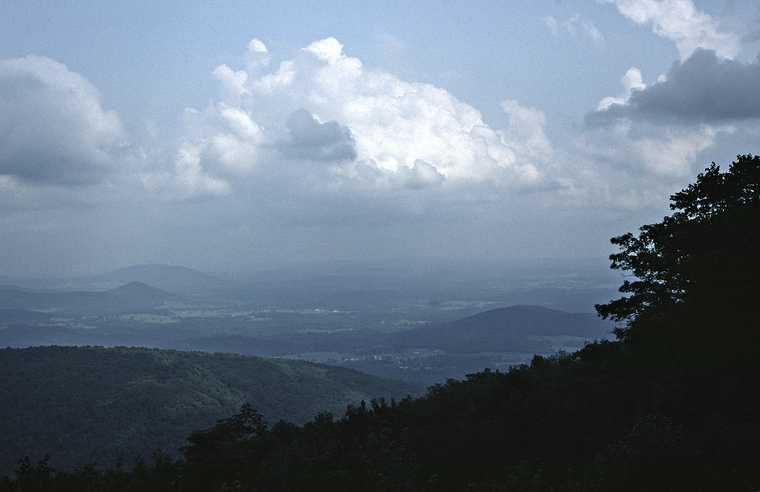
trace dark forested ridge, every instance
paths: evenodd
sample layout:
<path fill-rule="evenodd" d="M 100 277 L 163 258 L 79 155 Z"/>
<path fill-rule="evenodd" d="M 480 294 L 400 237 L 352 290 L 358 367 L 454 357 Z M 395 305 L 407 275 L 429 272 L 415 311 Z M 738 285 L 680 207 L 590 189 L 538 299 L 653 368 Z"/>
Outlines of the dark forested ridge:
<path fill-rule="evenodd" d="M 547 358 L 536 357 L 532 363 L 504 373 L 485 372 L 432 388 L 424 398 L 352 406 L 340 420 L 324 414 L 302 426 L 280 423 L 266 427 L 257 412 L 249 406 L 208 430 L 191 434 L 181 462 L 157 455 L 156 461 L 128 472 L 114 469 L 100 474 L 86 468 L 76 473 L 51 474 L 47 466 L 27 462 L 17 468 L 19 480 L 6 483 L 6 490 L 178 490 L 195 491 L 240 490 L 265 491 L 355 490 L 460 491 L 608 491 L 612 490 L 755 491 L 760 479 L 757 445 L 760 440 L 755 382 L 760 373 L 757 369 L 680 368 L 648 364 L 632 347 L 616 341 L 590 345 L 576 354 Z"/>
<path fill-rule="evenodd" d="M 348 403 L 381 396 L 404 396 L 412 391 L 411 387 L 378 379 L 350 370 L 302 362 L 227 355 L 130 348 L 58 347 L 37 347 L 26 349 L 0 349 L 0 434 L 4 437 L 0 450 L 0 471 L 8 473 L 22 454 L 38 459 L 49 453 L 54 465 L 65 467 L 96 461 L 102 464 L 112 464 L 120 457 L 129 462 L 139 454 L 148 454 L 154 450 L 177 451 L 190 431 L 212 425 L 217 419 L 233 414 L 245 401 L 254 404 L 270 420 L 283 419 L 300 423 L 325 410 L 342 410 Z"/>
<path fill-rule="evenodd" d="M 190 435 L 181 461 L 161 457 L 128 471 L 113 469 L 102 473 L 86 468 L 74 473 L 53 473 L 45 463 L 21 462 L 16 479 L 4 482 L 5 490 L 64 490 L 303 491 L 307 490 L 438 491 L 760 491 L 760 394 L 756 389 L 760 370 L 760 305 L 756 302 L 760 244 L 760 157 L 740 156 L 726 172 L 713 165 L 688 188 L 672 196 L 673 214 L 659 223 L 643 226 L 638 234 L 627 234 L 612 239 L 620 251 L 611 257 L 613 267 L 633 274 L 620 288 L 624 297 L 596 307 L 602 316 L 618 321 L 618 340 L 592 343 L 575 353 L 539 358 L 503 373 L 487 371 L 431 388 L 423 398 L 351 405 L 340 419 L 323 413 L 303 425 L 281 423 L 267 426 L 256 408 L 245 404 L 237 414 Z"/>

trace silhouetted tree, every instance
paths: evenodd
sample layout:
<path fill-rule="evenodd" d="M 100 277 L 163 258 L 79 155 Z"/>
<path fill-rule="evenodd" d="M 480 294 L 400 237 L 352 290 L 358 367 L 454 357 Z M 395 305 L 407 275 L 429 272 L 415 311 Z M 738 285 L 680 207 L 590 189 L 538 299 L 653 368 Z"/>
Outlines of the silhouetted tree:
<path fill-rule="evenodd" d="M 630 233 L 613 238 L 611 242 L 621 250 L 610 256 L 611 268 L 631 272 L 633 279 L 625 280 L 619 290 L 627 296 L 595 307 L 602 317 L 626 323 L 616 331 L 621 339 L 635 341 L 657 331 L 658 341 L 668 340 L 674 343 L 692 342 L 705 348 L 715 342 L 722 343 L 728 341 L 736 347 L 756 348 L 758 337 L 754 329 L 759 311 L 755 298 L 760 270 L 760 156 L 741 155 L 725 173 L 714 163 L 696 178 L 696 182 L 672 196 L 670 208 L 675 212 L 658 223 L 641 226 L 638 236 Z"/>
<path fill-rule="evenodd" d="M 256 469 L 266 452 L 266 438 L 268 434 L 268 428 L 261 414 L 251 405 L 246 403 L 241 408 L 239 413 L 229 418 L 221 420 L 212 428 L 192 433 L 188 438 L 189 445 L 184 448 L 184 457 L 190 472 L 194 477 L 193 484 L 199 490 L 212 490 L 216 484 L 234 484 L 244 479 L 251 481 L 251 477 L 245 476 L 248 472 Z"/>

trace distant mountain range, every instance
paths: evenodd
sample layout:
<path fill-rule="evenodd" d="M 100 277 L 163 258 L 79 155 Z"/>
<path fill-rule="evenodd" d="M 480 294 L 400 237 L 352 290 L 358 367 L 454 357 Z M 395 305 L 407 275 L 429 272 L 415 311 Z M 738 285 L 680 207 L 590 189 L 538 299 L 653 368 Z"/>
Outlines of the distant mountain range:
<path fill-rule="evenodd" d="M 182 294 L 191 293 L 202 293 L 216 290 L 226 285 L 225 281 L 194 269 L 180 266 L 157 264 L 148 264 L 144 265 L 137 265 L 119 269 L 106 273 L 87 278 L 86 280 L 94 285 L 123 284 L 133 282 L 141 282 L 169 292 Z"/>
<path fill-rule="evenodd" d="M 614 325 L 591 314 L 581 313 L 570 313 L 537 306 L 513 306 L 486 311 L 466 318 L 444 323 L 436 323 L 388 334 L 357 331 L 339 335 L 322 333 L 294 334 L 263 338 L 237 335 L 214 335 L 189 339 L 180 342 L 179 348 L 197 350 L 240 353 L 254 355 L 283 355 L 307 352 L 328 352 L 373 351 L 413 349 L 439 349 L 451 354 L 465 354 L 485 352 L 528 352 L 543 353 L 551 350 L 554 344 L 547 342 L 549 338 L 571 338 L 591 341 L 610 337 Z"/>
<path fill-rule="evenodd" d="M 55 347 L 37 347 L 25 349 L 0 349 L 0 432 L 4 444 L 0 448 L 0 476 L 12 470 L 17 460 L 27 455 L 35 461 L 50 453 L 53 465 L 66 467 L 89 462 L 112 464 L 120 458 L 129 463 L 139 454 L 148 453 L 159 447 L 168 452 L 177 451 L 190 431 L 208 427 L 218 419 L 233 415 L 243 403 L 250 402 L 270 421 L 283 419 L 299 423 L 323 411 L 342 413 L 347 404 L 377 397 L 402 397 L 417 391 L 417 387 L 380 379 L 351 370 L 303 362 L 219 354 L 131 348 Z"/>
<path fill-rule="evenodd" d="M 435 348 L 451 353 L 496 352 L 541 350 L 542 346 L 541 342 L 544 337 L 568 337 L 583 338 L 589 341 L 609 337 L 614 325 L 603 320 L 594 315 L 585 313 L 572 313 L 536 306 L 512 306 L 487 311 L 459 320 L 420 327 L 393 334 L 390 339 L 393 346 L 408 348 Z"/>
<path fill-rule="evenodd" d="M 187 267 L 162 264 L 135 265 L 96 275 L 52 278 L 25 278 L 0 276 L 0 286 L 14 286 L 32 290 L 100 291 L 112 289 L 129 282 L 141 282 L 171 293 L 225 302 L 238 302 L 306 308 L 318 307 L 344 309 L 375 309 L 381 311 L 400 306 L 444 305 L 448 302 L 490 305 L 510 305 L 523 304 L 540 305 L 571 312 L 593 312 L 593 304 L 607 301 L 616 295 L 617 278 L 612 278 L 606 264 L 596 265 L 581 261 L 556 262 L 536 261 L 518 265 L 507 261 L 483 264 L 454 261 L 431 262 L 425 259 L 409 260 L 389 263 L 309 264 L 239 274 L 235 280 L 215 276 Z"/>
<path fill-rule="evenodd" d="M 85 314 L 98 314 L 120 312 L 129 312 L 153 309 L 160 306 L 167 301 L 177 297 L 169 293 L 141 282 L 131 282 L 114 289 L 103 291 L 37 291 L 12 286 L 0 287 L 0 309 L 9 310 L 50 310 L 58 312 Z"/>
<path fill-rule="evenodd" d="M 177 348 L 197 350 L 239 353 L 253 355 L 283 355 L 307 352 L 320 352 L 381 351 L 412 349 L 438 349 L 450 354 L 466 354 L 486 352 L 528 352 L 543 353 L 552 351 L 557 339 L 568 338 L 579 342 L 610 338 L 615 324 L 588 313 L 572 313 L 536 306 L 513 306 L 486 311 L 466 318 L 444 323 L 435 323 L 416 328 L 385 334 L 381 333 L 356 331 L 338 335 L 325 333 L 293 334 L 263 338 L 238 335 L 213 335 L 180 341 Z"/>
<path fill-rule="evenodd" d="M 111 290 L 125 284 L 136 282 L 143 283 L 176 294 L 193 294 L 213 292 L 229 285 L 225 281 L 194 269 L 181 266 L 158 264 L 144 264 L 131 266 L 95 275 L 60 278 L 28 278 L 4 276 L 0 275 L 0 286 L 13 286 L 31 290 L 97 291 Z"/>

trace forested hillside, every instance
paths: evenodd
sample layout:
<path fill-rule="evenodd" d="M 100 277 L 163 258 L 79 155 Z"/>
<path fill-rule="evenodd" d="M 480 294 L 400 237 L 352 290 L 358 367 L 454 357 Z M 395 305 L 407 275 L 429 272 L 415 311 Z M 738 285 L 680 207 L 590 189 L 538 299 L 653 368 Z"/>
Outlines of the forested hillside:
<path fill-rule="evenodd" d="M 38 460 L 50 453 L 52 465 L 66 467 L 92 462 L 111 466 L 119 459 L 130 463 L 139 455 L 148 455 L 157 449 L 175 453 L 189 432 L 212 425 L 217 419 L 233 414 L 245 401 L 255 405 L 267 419 L 302 422 L 325 410 L 340 411 L 349 403 L 375 397 L 405 396 L 412 387 L 378 379 L 350 370 L 302 362 L 227 355 L 130 348 L 39 347 L 26 349 L 0 349 L 0 434 L 4 437 L 0 450 L 0 474 L 9 473 L 24 454 Z"/>

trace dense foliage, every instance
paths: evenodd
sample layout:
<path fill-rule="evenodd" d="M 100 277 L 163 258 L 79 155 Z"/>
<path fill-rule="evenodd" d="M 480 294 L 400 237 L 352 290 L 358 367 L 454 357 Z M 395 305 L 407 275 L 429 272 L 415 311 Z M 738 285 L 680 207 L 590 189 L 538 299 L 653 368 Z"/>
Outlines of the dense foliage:
<path fill-rule="evenodd" d="M 424 398 L 351 406 L 340 420 L 325 413 L 302 426 L 280 422 L 268 428 L 251 406 L 207 430 L 191 434 L 182 461 L 174 462 L 161 455 L 150 465 L 141 464 L 133 471 L 113 470 L 101 473 L 87 467 L 76 473 L 51 475 L 45 466 L 23 463 L 17 481 L 6 485 L 7 490 L 172 490 L 195 491 L 236 490 L 283 491 L 324 490 L 431 490 L 522 490 L 529 491 L 688 490 L 755 491 L 760 484 L 760 464 L 756 450 L 760 440 L 755 383 L 760 373 L 705 370 L 661 371 L 644 363 L 622 342 L 595 343 L 575 354 L 547 359 L 536 357 L 530 366 L 520 366 L 506 373 L 485 372 L 432 388 Z"/>
<path fill-rule="evenodd" d="M 378 395 L 407 395 L 410 388 L 349 370 L 297 361 L 265 359 L 224 354 L 212 354 L 131 348 L 59 347 L 37 347 L 26 349 L 0 349 L 0 476 L 11 472 L 20 456 L 29 455 L 32 460 L 40 460 L 46 453 L 51 455 L 51 466 L 66 468 L 93 461 L 107 467 L 120 461 L 131 462 L 136 455 L 162 449 L 176 456 L 186 437 L 193 430 L 210 426 L 218 419 L 235 413 L 244 402 L 252 402 L 269 419 L 282 418 L 301 423 L 323 410 L 341 411 L 348 403 Z"/>
<path fill-rule="evenodd" d="M 743 155 L 731 164 L 727 172 L 722 172 L 714 163 L 689 186 L 671 197 L 671 208 L 675 212 L 658 223 L 641 226 L 639 236 L 628 233 L 611 240 L 621 251 L 610 257 L 613 268 L 630 272 L 634 278 L 624 282 L 620 289 L 626 296 L 596 308 L 602 316 L 628 323 L 617 332 L 622 339 L 656 347 L 661 354 L 669 358 L 687 359 L 693 355 L 699 362 L 708 357 L 720 357 L 719 362 L 735 363 L 738 357 L 752 363 L 760 347 L 760 337 L 757 332 L 757 310 L 753 305 L 756 301 L 760 271 L 760 156 Z"/>
<path fill-rule="evenodd" d="M 194 491 L 248 490 L 253 491 L 351 490 L 384 491 L 755 491 L 760 489 L 760 435 L 757 334 L 760 306 L 752 301 L 757 270 L 758 192 L 760 185 L 760 157 L 742 156 L 725 174 L 713 165 L 691 187 L 673 196 L 674 216 L 642 229 L 640 236 L 625 235 L 613 240 L 623 251 L 612 257 L 613 267 L 631 271 L 636 277 L 620 289 L 630 296 L 598 308 L 601 314 L 626 322 L 618 341 L 592 343 L 576 353 L 534 358 L 532 363 L 501 373 L 487 371 L 431 388 L 423 398 L 350 406 L 341 419 L 324 413 L 301 426 L 280 422 L 270 427 L 253 407 L 243 406 L 239 414 L 190 435 L 183 460 L 173 461 L 159 454 L 151 465 L 140 464 L 132 471 L 83 469 L 76 473 L 52 473 L 44 463 L 21 462 L 16 480 L 6 482 L 5 490 L 171 490 Z"/>

